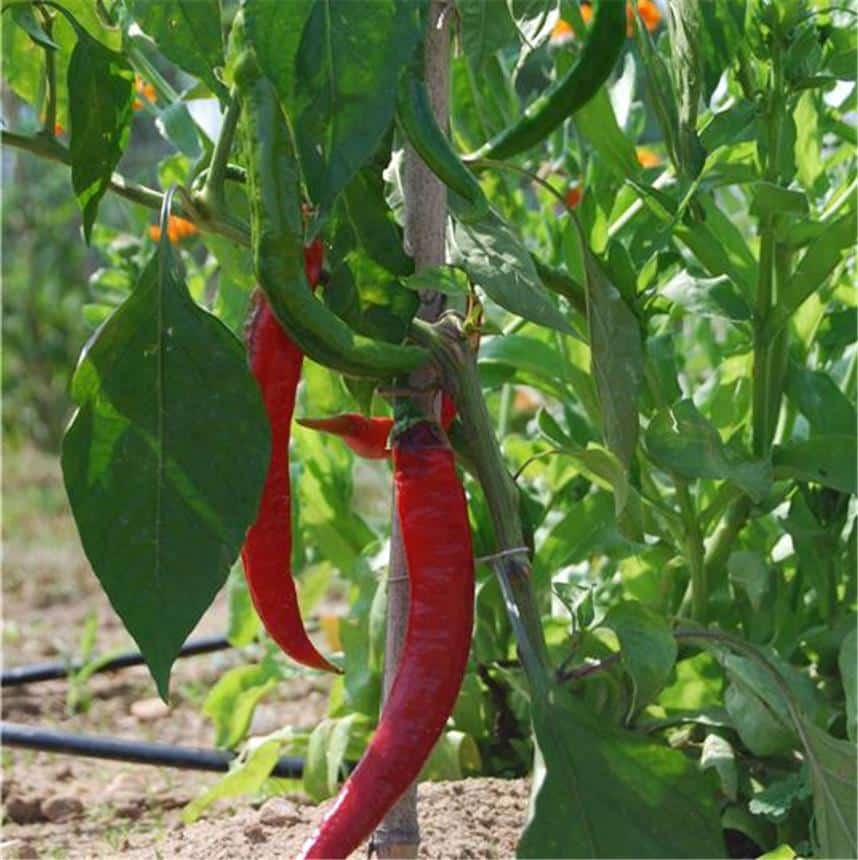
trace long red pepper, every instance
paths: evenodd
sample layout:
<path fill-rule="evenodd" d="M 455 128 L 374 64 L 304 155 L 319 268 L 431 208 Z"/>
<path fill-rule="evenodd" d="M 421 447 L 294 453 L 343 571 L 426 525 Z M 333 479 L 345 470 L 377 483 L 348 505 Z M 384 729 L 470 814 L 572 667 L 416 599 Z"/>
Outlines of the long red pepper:
<path fill-rule="evenodd" d="M 346 413 L 325 418 L 301 418 L 296 421 L 303 426 L 338 436 L 358 455 L 366 459 L 387 459 L 391 452 L 387 446 L 387 442 L 393 427 L 393 418 L 383 416 L 369 417 L 356 413 Z M 441 414 L 440 423 L 446 430 L 455 418 L 456 410 L 454 403 L 446 392 L 442 392 Z"/>
<path fill-rule="evenodd" d="M 437 426 L 422 421 L 407 428 L 393 443 L 393 457 L 397 504 L 410 584 L 410 602 L 405 640 L 391 690 L 376 731 L 360 763 L 344 785 L 333 807 L 302 851 L 301 858 L 346 858 L 374 829 L 419 773 L 442 731 L 456 700 L 466 666 L 473 624 L 474 572 L 471 538 L 465 496 L 455 471 L 454 457 Z"/>
<path fill-rule="evenodd" d="M 274 316 L 266 299 L 260 296 L 249 327 L 248 348 L 251 367 L 260 387 L 271 427 L 271 456 L 257 519 L 248 531 L 242 551 L 244 571 L 253 602 L 266 630 L 289 657 L 308 667 L 335 672 L 340 672 L 318 652 L 304 630 L 291 571 L 291 501 L 289 467 L 290 428 L 303 357 L 301 351 L 287 336 Z M 322 246 L 318 240 L 305 250 L 305 268 L 310 285 L 316 285 L 321 274 Z"/>

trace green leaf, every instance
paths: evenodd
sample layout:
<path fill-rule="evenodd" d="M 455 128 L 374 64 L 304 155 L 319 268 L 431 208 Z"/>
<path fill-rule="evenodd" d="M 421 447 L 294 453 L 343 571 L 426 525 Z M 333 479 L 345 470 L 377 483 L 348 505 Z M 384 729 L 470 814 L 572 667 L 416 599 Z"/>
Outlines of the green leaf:
<path fill-rule="evenodd" d="M 303 788 L 307 795 L 316 802 L 321 802 L 336 793 L 337 788 L 336 783 L 332 788 L 328 780 L 327 751 L 333 731 L 339 721 L 335 719 L 325 719 L 314 728 L 309 739 L 303 774 Z"/>
<path fill-rule="evenodd" d="M 664 617 L 634 601 L 626 601 L 613 606 L 601 624 L 615 632 L 620 643 L 623 664 L 632 679 L 634 690 L 634 698 L 630 714 L 655 698 L 669 678 L 677 656 L 677 645 Z"/>
<path fill-rule="evenodd" d="M 37 19 L 32 6 L 25 4 L 10 6 L 10 13 L 14 22 L 26 32 L 36 45 L 52 50 L 58 50 L 60 46 L 49 37 Z"/>
<path fill-rule="evenodd" d="M 588 251 L 585 260 L 587 276 L 587 315 L 591 353 L 591 364 L 596 383 L 602 415 L 602 431 L 607 446 L 613 452 L 627 469 L 634 455 L 638 433 L 638 399 L 643 377 L 644 357 L 638 321 L 618 291 L 609 280 L 598 262 Z"/>
<path fill-rule="evenodd" d="M 838 666 L 845 695 L 847 732 L 850 740 L 855 741 L 858 734 L 858 713 L 856 713 L 856 698 L 858 698 L 858 667 L 856 667 L 856 652 L 858 652 L 858 638 L 856 638 L 856 629 L 854 625 L 841 643 L 838 660 Z"/>
<path fill-rule="evenodd" d="M 517 849 L 518 857 L 719 857 L 724 855 L 716 798 L 710 782 L 683 753 L 601 722 L 587 707 L 563 689 L 554 687 L 533 702 L 533 725 L 537 750 L 528 820 Z M 618 826 L 617 811 L 622 809 L 622 826 Z"/>
<path fill-rule="evenodd" d="M 455 0 L 455 6 L 459 20 L 459 30 L 462 49 L 474 72 L 479 75 L 491 54 L 516 39 L 517 33 L 507 4 L 494 2 L 496 0 Z"/>
<path fill-rule="evenodd" d="M 707 196 L 696 198 L 697 203 L 703 207 L 704 220 L 689 223 L 681 222 L 674 225 L 674 236 L 691 251 L 707 272 L 714 277 L 726 275 L 737 285 L 747 301 L 754 295 L 757 277 L 757 262 L 740 230 L 721 210 L 712 199 Z"/>
<path fill-rule="evenodd" d="M 712 767 L 717 773 L 721 783 L 721 789 L 728 799 L 736 801 L 738 792 L 738 776 L 734 750 L 728 741 L 719 735 L 710 732 L 705 738 L 701 752 L 700 763 L 701 771 Z"/>
<path fill-rule="evenodd" d="M 465 270 L 472 281 L 484 290 L 489 297 L 503 308 L 528 320 L 567 334 L 573 334 L 573 329 L 555 304 L 537 273 L 530 255 L 515 232 L 504 219 L 492 212 L 478 222 L 467 225 L 453 219 L 448 234 L 448 245 L 451 261 Z"/>
<path fill-rule="evenodd" d="M 237 648 L 243 647 L 253 642 L 261 629 L 261 622 L 255 611 L 246 581 L 240 558 L 233 566 L 228 579 L 227 586 L 229 613 L 228 630 L 227 634 L 230 644 Z"/>
<path fill-rule="evenodd" d="M 113 172 L 127 144 L 132 113 L 133 89 L 133 73 L 123 57 L 89 36 L 82 30 L 78 30 L 78 40 L 70 59 L 67 76 L 69 97 L 70 131 L 70 151 L 72 184 L 83 213 L 84 236 L 88 242 L 101 198 L 107 189 Z"/>
<path fill-rule="evenodd" d="M 482 764 L 479 748 L 472 736 L 461 731 L 452 730 L 442 734 L 432 751 L 421 772 L 419 779 L 430 781 L 459 780 L 480 774 Z"/>
<path fill-rule="evenodd" d="M 807 215 L 809 211 L 809 206 L 807 198 L 803 192 L 786 188 L 769 182 L 759 181 L 750 186 L 753 199 L 749 212 L 759 218 L 764 219 L 779 215 L 790 215 L 794 216 Z"/>
<path fill-rule="evenodd" d="M 72 393 L 79 406 L 64 439 L 62 461 L 65 484 L 85 552 L 113 605 L 142 652 L 163 697 L 167 695 L 170 668 L 180 648 L 222 585 L 243 543 L 245 530 L 254 521 L 268 463 L 270 445 L 268 425 L 258 388 L 250 374 L 242 345 L 220 322 L 194 304 L 181 277 L 165 234 L 156 257 L 149 262 L 134 292 L 107 321 L 84 350 L 72 383 Z"/>
<path fill-rule="evenodd" d="M 781 686 L 774 680 L 771 670 L 757 658 L 749 658 L 728 654 L 722 661 L 730 683 L 725 694 L 725 705 L 742 740 L 751 752 L 759 756 L 768 756 L 786 752 L 798 746 L 799 736 Z M 769 660 L 777 669 L 788 689 L 793 706 L 813 717 L 819 709 L 818 695 L 811 681 L 780 659 L 770 653 Z"/>
<path fill-rule="evenodd" d="M 304 789 L 311 799 L 319 802 L 336 794 L 340 778 L 343 774 L 343 768 L 353 735 L 360 735 L 365 743 L 367 737 L 369 721 L 365 716 L 358 713 L 352 713 L 343 718 L 323 720 L 311 733 L 309 740 L 303 778 Z"/>
<path fill-rule="evenodd" d="M 809 91 L 802 94 L 799 98 L 794 111 L 794 116 L 796 127 L 795 158 L 799 179 L 805 188 L 812 189 L 825 168 L 821 151 L 821 135 L 819 127 L 819 112 L 817 106 L 818 94 Z"/>
<path fill-rule="evenodd" d="M 591 99 L 575 113 L 574 123 L 585 139 L 604 160 L 609 169 L 620 179 L 637 176 L 641 170 L 633 143 L 622 131 L 617 122 L 611 102 L 604 87 Z"/>
<path fill-rule="evenodd" d="M 770 485 L 769 469 L 763 462 L 731 459 L 717 430 L 704 418 L 690 399 L 685 399 L 655 414 L 646 430 L 645 441 L 649 455 L 655 463 L 687 480 L 702 478 L 730 480 L 758 501 L 764 497 Z"/>
<path fill-rule="evenodd" d="M 295 10 L 280 2 L 256 2 L 254 14 L 248 14 L 248 30 L 263 69 L 270 76 L 291 121 L 305 178 L 312 200 L 324 211 L 329 210 L 335 198 L 373 154 L 393 121 L 395 89 L 402 66 L 410 61 L 421 34 L 416 5 L 396 0 L 376 0 L 369 15 L 364 4 L 317 0 L 306 13 L 304 3 L 295 4 Z M 299 31 L 302 35 L 296 47 L 294 38 Z M 284 42 L 275 41 L 282 33 Z M 296 30 L 286 35 L 289 26 Z M 283 58 L 274 59 L 282 51 Z"/>
<path fill-rule="evenodd" d="M 798 856 L 792 847 L 784 843 L 779 845 L 775 849 L 766 852 L 758 857 L 757 860 L 793 860 Z"/>
<path fill-rule="evenodd" d="M 785 820 L 794 804 L 811 796 L 811 787 L 809 783 L 807 769 L 803 767 L 800 771 L 793 773 L 782 779 L 776 780 L 768 784 L 765 789 L 754 794 L 748 805 L 749 809 L 752 814 L 765 817 L 774 823 L 778 823 Z"/>
<path fill-rule="evenodd" d="M 730 578 L 735 587 L 740 587 L 746 594 L 754 611 L 758 610 L 769 587 L 770 573 L 764 558 L 759 552 L 752 550 L 739 550 L 730 554 L 727 565 Z"/>
<path fill-rule="evenodd" d="M 858 807 L 858 786 L 855 781 L 858 770 L 858 753 L 853 742 L 836 739 L 806 720 L 802 721 L 805 750 L 810 769 L 813 798 L 814 822 L 813 832 L 816 856 L 836 858 L 854 857 L 858 851 L 858 839 L 856 835 L 856 811 Z"/>
<path fill-rule="evenodd" d="M 751 309 L 741 292 L 729 278 L 724 276 L 708 279 L 695 277 L 686 271 L 680 271 L 659 291 L 673 302 L 686 310 L 699 315 L 718 317 L 736 321 L 748 321 L 751 317 Z"/>
<path fill-rule="evenodd" d="M 723 700 L 724 677 L 716 660 L 707 652 L 701 652 L 693 657 L 681 660 L 676 665 L 676 677 L 672 684 L 661 692 L 657 702 L 669 711 L 698 711 L 719 706 Z"/>
<path fill-rule="evenodd" d="M 264 661 L 257 665 L 240 666 L 226 672 L 217 682 L 204 701 L 202 710 L 215 724 L 215 744 L 220 747 L 233 748 L 243 740 L 246 734 L 256 707 L 260 700 L 277 686 L 280 674 L 274 661 Z"/>
<path fill-rule="evenodd" d="M 282 103 L 292 109 L 295 103 L 296 73 L 296 58 L 311 11 L 319 0 L 291 0 L 287 3 L 277 0 L 244 0 L 242 7 L 244 15 L 247 37 L 254 48 L 260 67 L 276 87 Z"/>
<path fill-rule="evenodd" d="M 785 392 L 788 398 L 807 419 L 814 434 L 853 434 L 858 423 L 855 406 L 827 373 L 818 370 L 814 371 L 795 362 L 790 362 L 786 379 Z"/>
<path fill-rule="evenodd" d="M 133 0 L 132 12 L 142 29 L 153 38 L 159 49 L 171 62 L 205 82 L 212 92 L 221 97 L 226 96 L 226 89 L 214 71 L 224 66 L 224 57 L 220 0 L 138 0 Z"/>
<path fill-rule="evenodd" d="M 413 261 L 403 252 L 401 232 L 384 198 L 383 164 L 376 158 L 373 163 L 361 169 L 351 181 L 335 205 L 332 220 L 330 260 L 334 261 L 324 295 L 325 303 L 355 330 L 368 336 L 395 342 L 401 341 L 419 304 L 419 298 L 401 285 L 401 277 L 413 273 Z M 386 159 L 389 150 L 385 149 L 380 154 Z"/>
<path fill-rule="evenodd" d="M 774 477 L 816 482 L 852 495 L 858 492 L 858 482 L 856 482 L 856 435 L 836 434 L 814 436 L 808 440 L 793 442 L 783 446 L 775 446 L 773 453 Z"/>
<path fill-rule="evenodd" d="M 258 791 L 269 777 L 279 758 L 281 743 L 279 739 L 272 739 L 256 746 L 233 763 L 228 774 L 186 806 L 182 813 L 182 819 L 185 824 L 192 824 L 212 804 L 217 800 L 236 797 Z"/>
<path fill-rule="evenodd" d="M 811 242 L 792 274 L 778 296 L 778 302 L 767 325 L 767 331 L 771 334 L 776 333 L 790 318 L 797 309 L 816 291 L 821 288 L 840 261 L 843 255 L 853 247 L 858 226 L 858 217 L 854 208 L 846 214 L 836 220 L 831 221 L 825 231 Z"/>
<path fill-rule="evenodd" d="M 446 265 L 425 268 L 401 281 L 407 289 L 417 292 L 424 290 L 441 292 L 446 295 L 459 296 L 467 296 L 470 292 L 470 284 L 467 276 L 459 267 Z"/>

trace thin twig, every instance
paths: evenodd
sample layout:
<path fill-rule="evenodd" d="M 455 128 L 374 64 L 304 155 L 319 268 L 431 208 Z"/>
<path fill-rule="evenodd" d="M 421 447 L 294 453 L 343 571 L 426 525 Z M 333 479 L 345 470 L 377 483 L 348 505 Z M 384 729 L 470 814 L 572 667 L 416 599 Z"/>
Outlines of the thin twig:
<path fill-rule="evenodd" d="M 69 149 L 54 138 L 43 135 L 26 136 L 3 129 L 0 141 L 3 145 L 27 151 L 39 157 L 69 166 L 71 166 L 71 157 Z M 223 235 L 242 246 L 249 247 L 249 229 L 242 220 L 230 216 L 208 217 L 204 218 L 189 205 L 186 195 L 181 206 L 176 207 L 181 215 L 195 221 L 198 227 L 202 230 Z M 114 171 L 109 183 L 110 190 L 124 198 L 155 211 L 160 211 L 163 201 L 163 194 L 157 190 L 132 182 Z"/>
<path fill-rule="evenodd" d="M 621 654 L 617 652 L 599 661 L 593 662 L 564 671 L 558 671 L 555 676 L 559 682 L 563 682 L 581 679 L 605 670 L 618 663 L 621 658 Z"/>

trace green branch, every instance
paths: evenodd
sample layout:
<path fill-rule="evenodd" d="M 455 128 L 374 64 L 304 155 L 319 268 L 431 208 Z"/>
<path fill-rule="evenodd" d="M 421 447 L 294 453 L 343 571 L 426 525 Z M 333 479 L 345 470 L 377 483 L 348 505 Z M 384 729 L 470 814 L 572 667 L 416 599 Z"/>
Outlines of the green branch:
<path fill-rule="evenodd" d="M 531 568 L 520 517 L 520 493 L 505 464 L 482 393 L 474 354 L 471 350 L 462 319 L 448 312 L 435 327 L 417 320 L 412 324 L 411 333 L 415 341 L 430 349 L 456 404 L 459 416 L 468 437 L 470 457 L 487 501 L 494 528 L 497 550 L 492 562 L 499 579 L 522 662 L 534 695 L 543 695 L 551 683 L 552 671 L 531 580 Z"/>
<path fill-rule="evenodd" d="M 242 246 L 249 247 L 249 228 L 239 219 L 225 215 L 211 217 L 195 209 L 185 197 L 184 202 L 176 207 L 179 214 L 194 221 L 200 229 L 222 235 Z M 43 135 L 27 136 L 3 130 L 0 139 L 3 145 L 26 151 L 44 159 L 71 166 L 70 150 L 54 138 Z M 131 182 L 120 174 L 113 172 L 108 186 L 115 194 L 137 204 L 156 211 L 160 211 L 163 203 L 163 194 L 157 190 Z"/>

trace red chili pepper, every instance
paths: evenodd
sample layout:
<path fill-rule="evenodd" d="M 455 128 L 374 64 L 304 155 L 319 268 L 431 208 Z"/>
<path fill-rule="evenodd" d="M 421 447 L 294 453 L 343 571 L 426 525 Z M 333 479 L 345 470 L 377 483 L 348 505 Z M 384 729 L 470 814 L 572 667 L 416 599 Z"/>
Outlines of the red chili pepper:
<path fill-rule="evenodd" d="M 291 519 L 289 457 L 290 427 L 303 356 L 299 349 L 287 336 L 274 316 L 266 299 L 260 296 L 249 326 L 248 349 L 252 371 L 260 386 L 271 427 L 272 452 L 257 518 L 248 531 L 242 551 L 243 565 L 251 597 L 266 630 L 288 656 L 305 666 L 335 672 L 340 672 L 318 652 L 304 630 L 291 571 Z M 310 285 L 315 285 L 321 266 L 322 246 L 318 241 L 305 250 L 305 264 Z"/>
<path fill-rule="evenodd" d="M 404 645 L 393 683 L 376 732 L 359 764 L 344 785 L 333 807 L 302 851 L 301 858 L 345 858 L 359 846 L 418 775 L 442 731 L 456 700 L 466 666 L 472 633 L 474 594 L 474 565 L 465 496 L 455 470 L 454 457 L 437 427 L 427 421 L 409 426 L 392 444 L 397 504 L 410 583 L 410 605 Z"/>
<path fill-rule="evenodd" d="M 386 445 L 393 427 L 393 418 L 380 416 L 369 417 L 356 413 L 345 413 L 327 418 L 307 418 L 297 419 L 297 423 L 309 428 L 339 436 L 357 454 L 366 459 L 387 459 L 390 455 L 390 450 Z M 447 393 L 443 391 L 440 423 L 445 430 L 449 428 L 456 416 L 456 408 L 454 402 Z"/>

